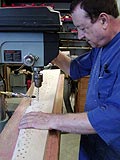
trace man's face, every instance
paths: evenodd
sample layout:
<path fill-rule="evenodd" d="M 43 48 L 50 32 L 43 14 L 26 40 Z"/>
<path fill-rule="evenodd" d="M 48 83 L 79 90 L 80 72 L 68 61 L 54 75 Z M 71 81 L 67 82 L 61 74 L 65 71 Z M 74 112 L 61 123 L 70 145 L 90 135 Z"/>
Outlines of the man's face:
<path fill-rule="evenodd" d="M 96 47 L 101 47 L 105 45 L 105 29 L 104 31 L 101 19 L 98 18 L 94 23 L 91 23 L 91 19 L 88 17 L 86 17 L 86 12 L 78 6 L 77 6 L 72 14 L 72 17 L 74 25 L 77 27 L 78 33 L 78 38 L 80 39 L 85 38 L 85 39 L 93 48 Z"/>

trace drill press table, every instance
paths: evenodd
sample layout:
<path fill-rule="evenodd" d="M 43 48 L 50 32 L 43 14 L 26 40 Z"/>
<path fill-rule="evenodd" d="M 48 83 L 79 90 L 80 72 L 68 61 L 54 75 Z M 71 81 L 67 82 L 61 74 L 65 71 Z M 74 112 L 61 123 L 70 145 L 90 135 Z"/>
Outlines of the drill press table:
<path fill-rule="evenodd" d="M 21 129 L 19 132 L 18 127 L 22 116 L 30 104 L 30 99 L 24 98 L 23 98 L 12 116 L 6 125 L 0 136 L 0 160 L 33 160 L 33 156 L 35 160 L 58 160 L 59 154 L 60 137 L 60 133 L 57 131 L 51 130 L 53 131 L 43 131 L 32 129 L 28 129 L 27 128 L 28 132 L 26 135 L 32 132 L 33 133 L 33 137 L 29 134 L 28 137 L 33 140 L 29 140 L 29 144 L 25 145 L 23 145 L 20 149 L 23 140 L 20 136 Z M 48 92 L 50 99 L 49 97 L 49 104 L 47 104 L 48 99 L 46 99 L 46 101 L 44 105 L 48 105 L 48 112 L 50 112 L 49 107 L 50 109 L 50 103 L 52 104 L 53 102 L 52 111 L 54 113 L 61 113 L 62 109 L 63 93 L 64 80 L 64 76 L 60 74 L 60 70 L 56 69 L 57 70 L 46 70 L 43 74 L 44 79 L 43 80 L 43 84 L 41 88 L 40 93 L 43 94 L 40 98 L 39 105 L 41 102 L 43 98 L 44 100 L 46 96 L 42 93 L 45 93 L 47 85 L 46 83 L 47 81 L 50 88 Z M 27 93 L 29 94 L 33 94 L 34 90 L 34 83 L 30 88 Z M 41 139 L 40 141 L 33 145 L 31 142 L 33 141 L 33 144 L 38 138 L 38 136 L 42 138 Z M 52 101 L 52 97 L 54 99 L 52 103 L 50 101 Z M 44 144 L 43 142 L 44 139 Z"/>

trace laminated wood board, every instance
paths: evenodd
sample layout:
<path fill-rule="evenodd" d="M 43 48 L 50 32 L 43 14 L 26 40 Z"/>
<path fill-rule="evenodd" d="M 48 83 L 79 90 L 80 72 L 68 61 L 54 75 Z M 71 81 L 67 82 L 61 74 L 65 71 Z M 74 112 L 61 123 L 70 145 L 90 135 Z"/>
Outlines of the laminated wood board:
<path fill-rule="evenodd" d="M 37 97 L 36 99 L 33 99 L 30 103 L 30 99 L 28 99 L 24 98 L 21 102 L 20 104 L 11 118 L 3 131 L 0 136 L 0 160 L 31 160 L 35 159 L 36 160 L 40 160 L 47 159 L 45 152 L 47 155 L 50 150 L 49 146 L 47 149 L 46 145 L 48 137 L 51 133 L 47 133 L 49 132 L 44 130 L 30 129 L 23 129 L 19 131 L 18 128 L 21 117 L 28 112 L 35 111 L 41 111 L 45 112 L 50 113 L 53 111 L 53 107 L 55 104 L 56 93 L 58 86 L 58 84 L 60 72 L 59 68 L 55 70 L 45 70 L 43 73 L 43 82 L 42 86 L 39 90 L 39 100 L 38 102 L 37 89 L 33 86 L 30 87 L 32 88 L 28 91 L 36 95 Z M 58 133 L 52 135 L 53 139 L 52 139 L 54 142 L 54 138 L 58 140 Z M 60 96 L 62 93 L 62 86 L 58 87 L 61 87 Z M 57 142 L 57 147 L 58 149 L 59 142 Z M 50 144 L 51 142 L 47 143 Z M 47 151 L 44 150 L 48 149 L 47 150 Z"/>

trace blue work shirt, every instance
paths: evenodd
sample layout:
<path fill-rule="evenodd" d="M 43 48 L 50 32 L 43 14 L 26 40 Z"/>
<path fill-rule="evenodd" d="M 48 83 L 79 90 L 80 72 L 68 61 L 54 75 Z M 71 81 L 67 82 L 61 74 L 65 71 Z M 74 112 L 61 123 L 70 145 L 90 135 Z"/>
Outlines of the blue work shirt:
<path fill-rule="evenodd" d="M 79 160 L 99 160 L 97 159 L 104 160 L 120 160 L 120 33 L 118 33 L 107 45 L 102 48 L 94 48 L 88 53 L 75 59 L 71 62 L 70 69 L 70 75 L 73 80 L 78 79 L 85 76 L 90 75 L 90 78 L 88 86 L 88 91 L 86 97 L 85 111 L 87 112 L 89 121 L 95 130 L 96 130 L 97 134 L 93 135 L 86 135 L 82 137 L 81 144 L 82 144 L 81 149 L 85 154 L 87 158 L 82 158 Z"/>

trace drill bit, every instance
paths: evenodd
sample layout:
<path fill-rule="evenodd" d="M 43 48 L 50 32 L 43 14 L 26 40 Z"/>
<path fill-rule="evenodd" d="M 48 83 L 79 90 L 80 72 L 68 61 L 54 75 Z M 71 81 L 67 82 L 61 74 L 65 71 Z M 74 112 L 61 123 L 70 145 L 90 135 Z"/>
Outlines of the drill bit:
<path fill-rule="evenodd" d="M 30 96 L 26 94 L 22 93 L 17 93 L 6 91 L 7 92 L 1 91 L 0 90 L 0 94 L 7 95 L 5 96 L 11 97 L 24 98 L 22 97 L 31 98 L 36 98 L 36 96 L 34 95 Z"/>
<path fill-rule="evenodd" d="M 37 88 L 37 101 L 39 101 L 39 88 Z"/>

